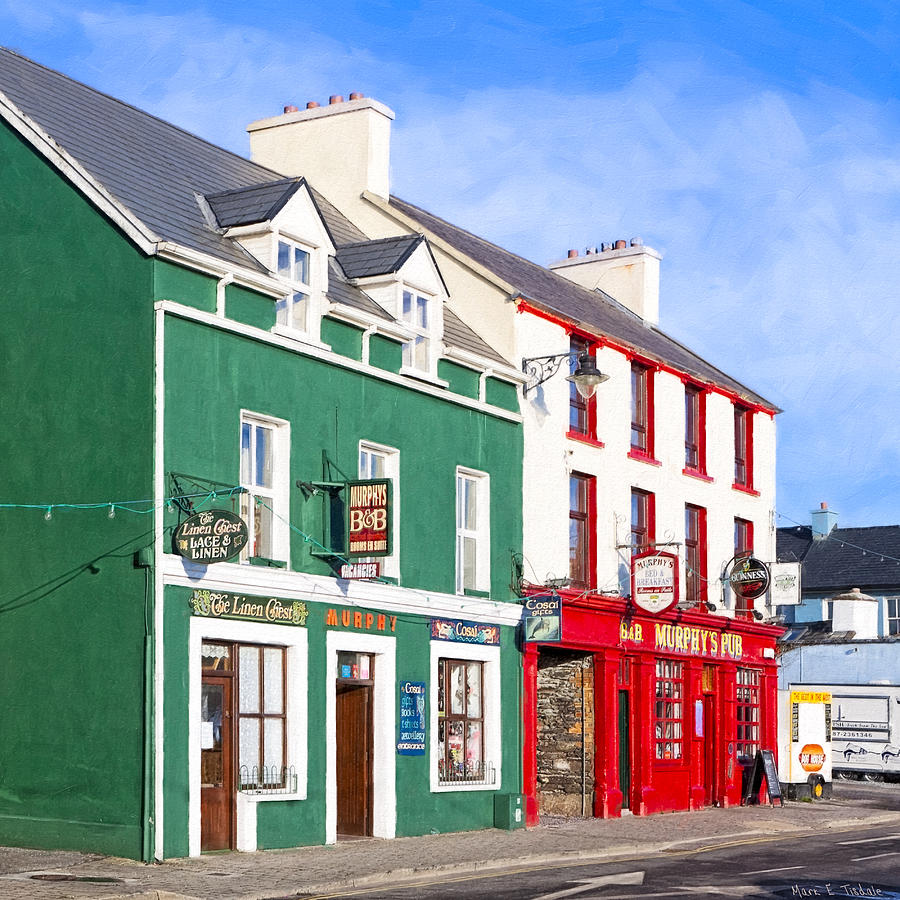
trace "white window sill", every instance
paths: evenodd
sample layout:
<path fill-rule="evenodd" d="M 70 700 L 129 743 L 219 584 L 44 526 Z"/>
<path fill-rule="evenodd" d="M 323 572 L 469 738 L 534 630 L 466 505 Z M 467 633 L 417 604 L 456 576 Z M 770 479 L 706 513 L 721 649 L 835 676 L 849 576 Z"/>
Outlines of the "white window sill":
<path fill-rule="evenodd" d="M 466 792 L 474 792 L 478 791 L 485 792 L 495 792 L 499 791 L 500 787 L 499 783 L 493 784 L 467 784 L 463 782 L 458 783 L 444 784 L 443 783 L 433 784 L 431 787 L 431 793 Z"/>
<path fill-rule="evenodd" d="M 296 801 L 306 799 L 306 794 L 300 791 L 289 793 L 281 793 L 264 791 L 257 793 L 250 791 L 239 791 L 238 795 L 243 802 L 251 802 Z"/>
<path fill-rule="evenodd" d="M 331 351 L 331 346 L 305 332 L 300 331 L 281 324 L 276 324 L 271 329 L 272 333 L 316 348 L 320 350 Z"/>
<path fill-rule="evenodd" d="M 400 370 L 399 374 L 435 385 L 444 388 L 449 388 L 450 384 L 449 382 L 436 376 L 432 373 L 412 367 L 406 366 L 402 366 Z"/>

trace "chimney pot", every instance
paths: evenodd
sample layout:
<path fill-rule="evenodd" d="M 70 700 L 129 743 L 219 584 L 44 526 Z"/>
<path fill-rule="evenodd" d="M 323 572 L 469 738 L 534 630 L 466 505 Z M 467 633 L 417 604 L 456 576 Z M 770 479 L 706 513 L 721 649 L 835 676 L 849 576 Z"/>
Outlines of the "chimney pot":
<path fill-rule="evenodd" d="M 630 242 L 632 247 L 638 247 L 643 245 L 643 241 L 641 237 L 633 237 Z"/>
<path fill-rule="evenodd" d="M 827 502 L 823 501 L 821 502 L 820 503 L 820 509 L 825 510 L 828 508 Z"/>
<path fill-rule="evenodd" d="M 606 252 L 612 250 L 612 244 L 609 242 L 601 242 L 601 252 Z"/>
<path fill-rule="evenodd" d="M 307 109 L 312 109 L 319 108 L 320 104 L 318 102 L 314 101 L 309 101 L 306 106 Z"/>
<path fill-rule="evenodd" d="M 283 109 L 285 114 L 289 113 L 293 113 L 298 111 L 298 107 L 294 105 L 285 105 Z"/>
<path fill-rule="evenodd" d="M 579 253 L 577 249 L 569 249 L 567 254 L 569 259 L 575 258 L 578 257 Z"/>
<path fill-rule="evenodd" d="M 360 92 L 352 92 L 349 96 L 349 100 L 359 100 L 364 98 L 364 94 Z"/>
<path fill-rule="evenodd" d="M 332 95 L 329 99 L 329 104 L 333 104 L 342 103 L 344 99 L 342 95 Z"/>
<path fill-rule="evenodd" d="M 627 243 L 624 239 L 620 239 L 615 242 L 615 249 L 619 250 L 620 249 L 627 249 Z"/>

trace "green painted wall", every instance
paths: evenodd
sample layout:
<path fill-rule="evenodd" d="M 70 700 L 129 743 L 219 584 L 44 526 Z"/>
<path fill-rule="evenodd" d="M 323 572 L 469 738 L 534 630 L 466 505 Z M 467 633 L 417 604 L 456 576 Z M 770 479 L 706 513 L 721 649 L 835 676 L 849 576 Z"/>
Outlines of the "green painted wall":
<path fill-rule="evenodd" d="M 486 402 L 504 409 L 519 412 L 518 390 L 515 384 L 494 378 L 487 378 L 485 388 L 485 398 Z"/>
<path fill-rule="evenodd" d="M 449 389 L 455 393 L 471 398 L 477 399 L 479 395 L 479 386 L 480 376 L 478 372 L 443 359 L 438 361 L 438 377 L 447 381 L 450 385 Z"/>
<path fill-rule="evenodd" d="M 269 330 L 275 325 L 276 317 L 276 303 L 274 298 L 266 296 L 234 284 L 226 285 L 225 304 L 226 317 L 254 327 Z"/>
<path fill-rule="evenodd" d="M 151 543 L 152 518 L 120 510 L 111 520 L 105 510 L 55 509 L 47 522 L 42 510 L 2 509 L 0 513 L 0 709 L 2 713 L 2 764 L 0 768 L 0 844 L 84 849 L 140 857 L 142 844 L 143 660 L 147 571 L 133 566 L 133 550 Z M 4 125 L 0 127 L 0 366 L 0 473 L 0 502 L 20 504 L 86 503 L 152 498 L 152 391 L 153 329 L 151 264 L 77 192 Z"/>
<path fill-rule="evenodd" d="M 170 300 L 189 305 L 206 312 L 215 313 L 217 304 L 217 281 L 214 277 L 192 270 L 180 267 L 162 260 L 154 259 L 152 264 L 154 276 L 153 292 L 156 300 Z"/>
<path fill-rule="evenodd" d="M 360 361 L 362 354 L 362 331 L 359 329 L 340 321 L 326 317 L 321 322 L 321 340 L 330 346 L 335 353 Z"/>
<path fill-rule="evenodd" d="M 402 344 L 382 335 L 373 334 L 370 338 L 370 362 L 372 366 L 396 373 L 400 371 L 402 364 Z"/>
<path fill-rule="evenodd" d="M 291 569 L 328 574 L 331 570 L 323 561 L 312 556 L 304 535 L 323 541 L 322 499 L 314 497 L 304 501 L 295 481 L 338 480 L 338 472 L 323 469 L 323 454 L 350 479 L 357 475 L 358 445 L 361 438 L 395 448 L 400 452 L 400 544 L 402 585 L 451 593 L 455 592 L 455 478 L 458 465 L 490 473 L 492 538 L 491 593 L 495 599 L 510 599 L 510 555 L 521 543 L 521 426 L 308 357 L 174 317 L 167 317 L 165 342 L 166 362 L 166 471 L 186 472 L 232 485 L 239 480 L 239 423 L 242 409 L 291 422 Z M 169 512 L 167 521 L 174 527 L 178 516 Z"/>

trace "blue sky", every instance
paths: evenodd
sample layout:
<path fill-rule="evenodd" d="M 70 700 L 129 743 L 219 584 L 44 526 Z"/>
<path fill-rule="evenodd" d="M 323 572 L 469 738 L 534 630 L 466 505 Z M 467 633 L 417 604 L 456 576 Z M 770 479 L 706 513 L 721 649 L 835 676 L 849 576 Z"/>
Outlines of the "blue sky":
<path fill-rule="evenodd" d="M 392 191 L 541 264 L 564 257 L 567 250 L 637 235 L 662 253 L 660 315 L 662 328 L 785 410 L 778 418 L 778 524 L 807 523 L 809 511 L 826 500 L 843 525 L 897 524 L 900 462 L 900 323 L 895 259 L 900 242 L 900 6 L 889 0 L 855 0 L 851 3 L 670 0 L 619 2 L 399 2 L 395 0 L 290 4 L 268 0 L 240 3 L 85 3 L 0 0 L 0 43 L 245 155 L 247 123 L 280 112 L 283 106 L 361 90 L 397 112 L 392 145 Z"/>

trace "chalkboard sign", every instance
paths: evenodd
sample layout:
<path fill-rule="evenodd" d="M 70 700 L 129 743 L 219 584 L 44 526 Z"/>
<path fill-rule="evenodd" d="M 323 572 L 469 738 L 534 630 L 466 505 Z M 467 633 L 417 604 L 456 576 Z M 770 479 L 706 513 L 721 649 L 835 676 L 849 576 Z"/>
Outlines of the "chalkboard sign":
<path fill-rule="evenodd" d="M 784 806 L 783 796 L 777 774 L 773 750 L 758 750 L 755 758 L 744 774 L 742 805 L 752 805 L 758 803 L 758 799 L 763 780 L 765 779 L 767 795 L 773 806 L 776 799 Z"/>

